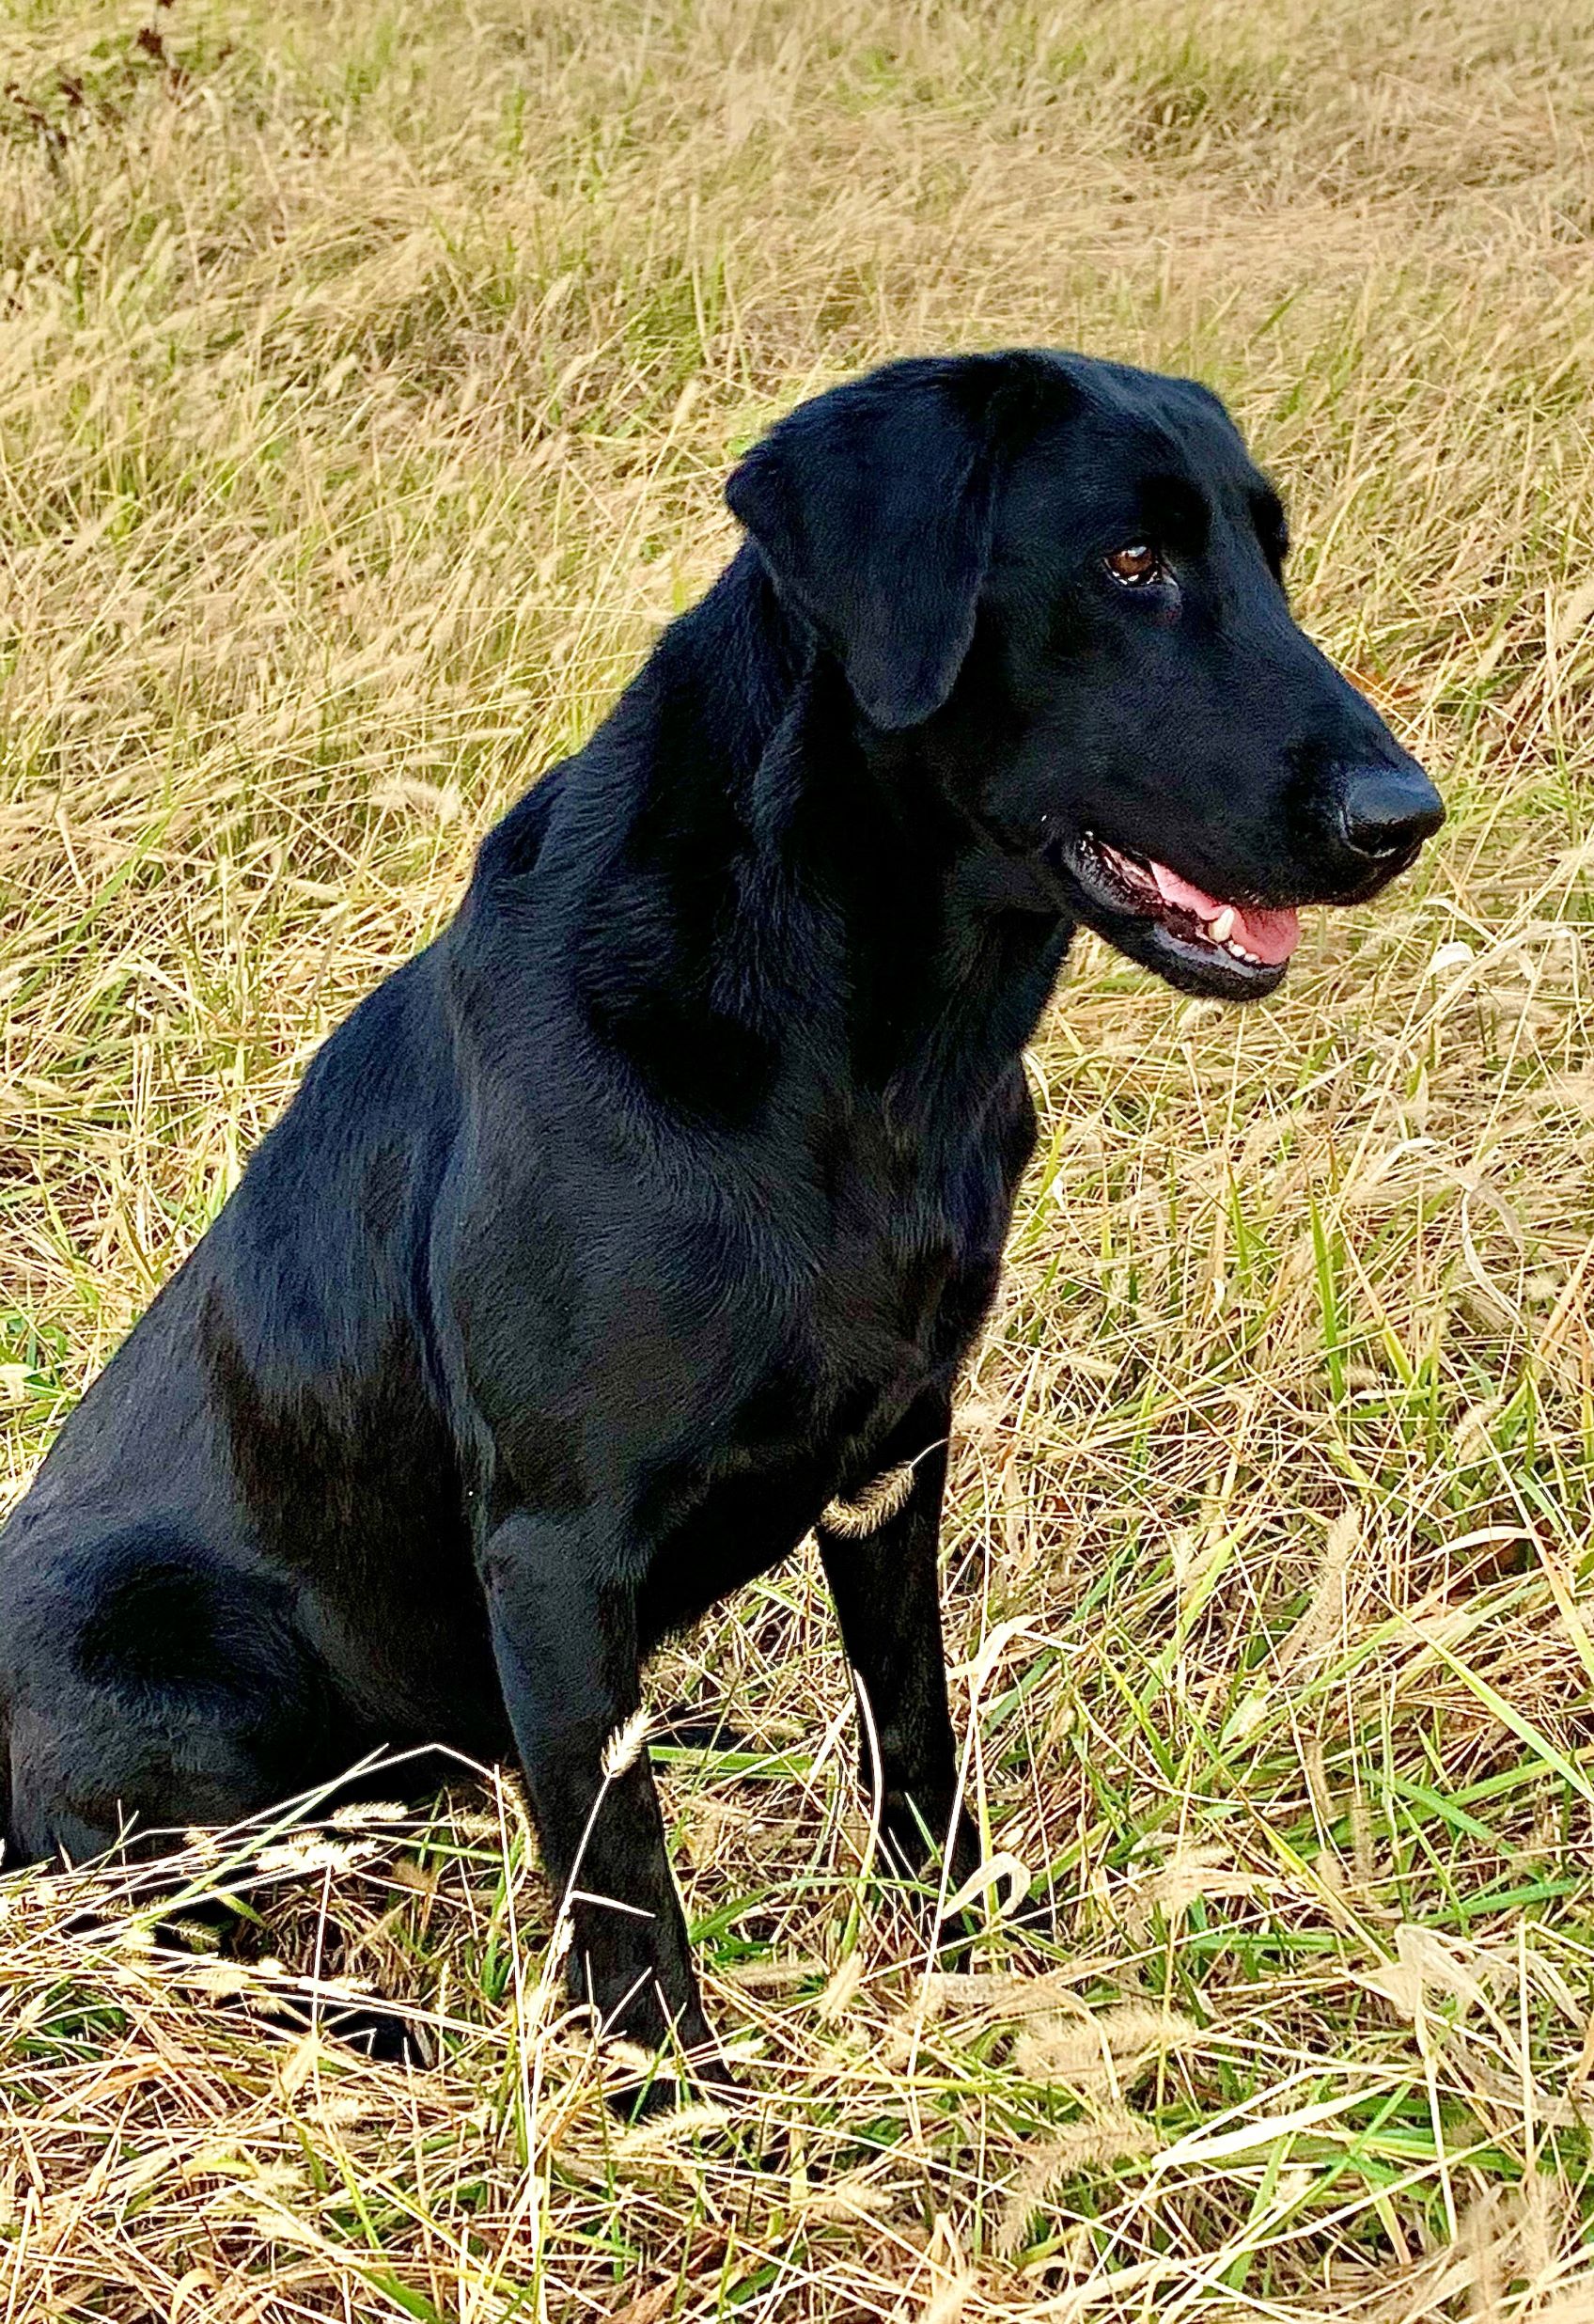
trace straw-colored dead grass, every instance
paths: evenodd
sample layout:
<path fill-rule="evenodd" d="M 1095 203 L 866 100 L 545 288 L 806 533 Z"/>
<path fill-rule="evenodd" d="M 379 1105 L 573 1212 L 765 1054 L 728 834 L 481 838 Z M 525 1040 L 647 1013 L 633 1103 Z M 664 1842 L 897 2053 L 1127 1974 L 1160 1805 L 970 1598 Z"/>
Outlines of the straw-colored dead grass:
<path fill-rule="evenodd" d="M 1101 0 L 1050 16 L 1008 0 L 18 0 L 0 33 L 0 982 L 7 1493 L 20 1491 L 59 1413 L 215 1208 L 326 1026 L 445 914 L 490 816 L 586 729 L 652 633 L 726 553 L 717 481 L 737 447 L 801 392 L 899 349 L 1044 339 L 1201 372 L 1226 391 L 1293 499 L 1304 611 L 1445 777 L 1455 818 L 1420 876 L 1381 908 L 1315 926 L 1285 998 L 1244 1015 L 1180 1002 L 1087 946 L 1033 1060 L 1047 1137 L 1018 1222 L 1009 1286 L 963 1403 L 949 1531 L 948 1604 L 972 1798 L 1007 1871 L 969 1974 L 940 1973 L 867 1864 L 841 1661 L 806 1562 L 745 1595 L 659 1666 L 653 1702 L 724 1719 L 719 1746 L 659 1750 L 712 2008 L 744 2062 L 745 2110 L 617 2129 L 545 1977 L 550 1916 L 514 1794 L 465 1787 L 432 1815 L 194 1840 L 164 1877 L 246 1893 L 261 1917 L 252 1964 L 151 1948 L 151 1889 L 125 1870 L 0 1883 L 0 2316 L 21 2318 L 1594 2318 L 1588 2251 L 1594 1756 L 1591 760 L 1594 33 L 1575 2 Z M 270 2002 L 306 1978 L 417 1998 L 434 2026 L 435 2068 L 372 2067 L 273 2021 Z M 1046 1910 L 1021 1934 L 995 1916 L 1015 1887 Z"/>

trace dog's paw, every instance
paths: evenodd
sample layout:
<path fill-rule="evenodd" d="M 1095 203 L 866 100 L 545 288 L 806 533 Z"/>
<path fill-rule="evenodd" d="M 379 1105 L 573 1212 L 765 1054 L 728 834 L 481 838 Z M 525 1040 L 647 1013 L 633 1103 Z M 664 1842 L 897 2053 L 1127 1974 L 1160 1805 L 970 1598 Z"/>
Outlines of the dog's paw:
<path fill-rule="evenodd" d="M 430 2032 L 398 2008 L 359 2006 L 321 2013 L 320 2028 L 329 2040 L 336 2041 L 374 2062 L 429 2070 L 436 2062 L 435 2045 Z"/>
<path fill-rule="evenodd" d="M 693 2029 L 680 2028 L 676 2037 L 656 2047 L 614 2035 L 602 2043 L 605 2099 L 613 2112 L 627 2121 L 637 2123 L 693 2107 L 722 2109 L 733 2114 L 742 2098 L 742 2088 L 704 2021 Z"/>

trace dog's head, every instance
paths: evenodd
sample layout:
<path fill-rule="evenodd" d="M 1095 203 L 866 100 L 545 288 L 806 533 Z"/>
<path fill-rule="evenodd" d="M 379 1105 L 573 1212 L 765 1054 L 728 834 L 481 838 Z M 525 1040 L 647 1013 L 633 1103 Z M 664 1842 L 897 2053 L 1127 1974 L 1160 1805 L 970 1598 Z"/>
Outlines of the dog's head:
<path fill-rule="evenodd" d="M 746 456 L 727 488 L 730 506 L 756 541 L 779 591 L 840 663 L 862 717 L 884 733 L 916 730 L 918 757 L 987 843 L 1025 859 L 1058 906 L 1186 992 L 1242 999 L 1276 987 L 1298 937 L 1300 905 L 1364 901 L 1409 866 L 1445 814 L 1435 789 L 1366 700 L 1321 654 L 1291 619 L 1282 581 L 1287 535 L 1280 502 L 1213 394 L 1195 384 L 1064 354 L 1023 353 L 900 362 L 798 407 Z"/>

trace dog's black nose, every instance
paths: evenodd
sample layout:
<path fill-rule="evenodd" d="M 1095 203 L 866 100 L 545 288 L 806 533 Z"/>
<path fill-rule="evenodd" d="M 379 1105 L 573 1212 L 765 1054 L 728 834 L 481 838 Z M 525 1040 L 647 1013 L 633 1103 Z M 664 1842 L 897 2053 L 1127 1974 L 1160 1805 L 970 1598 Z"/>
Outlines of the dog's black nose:
<path fill-rule="evenodd" d="M 1352 851 L 1371 860 L 1403 853 L 1429 838 L 1444 823 L 1446 810 L 1436 789 L 1418 766 L 1411 762 L 1403 765 L 1376 765 L 1353 770 L 1341 780 L 1340 817 L 1344 839 Z"/>

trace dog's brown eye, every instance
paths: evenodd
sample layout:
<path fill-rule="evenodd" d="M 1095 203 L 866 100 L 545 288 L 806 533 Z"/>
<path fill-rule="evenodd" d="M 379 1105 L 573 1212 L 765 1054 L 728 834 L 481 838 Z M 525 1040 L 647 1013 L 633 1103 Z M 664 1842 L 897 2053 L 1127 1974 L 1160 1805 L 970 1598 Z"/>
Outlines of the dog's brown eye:
<path fill-rule="evenodd" d="M 1166 578 L 1165 569 L 1157 551 L 1147 542 L 1133 542 L 1123 547 L 1106 557 L 1105 563 L 1114 578 L 1126 587 L 1142 587 Z"/>

